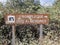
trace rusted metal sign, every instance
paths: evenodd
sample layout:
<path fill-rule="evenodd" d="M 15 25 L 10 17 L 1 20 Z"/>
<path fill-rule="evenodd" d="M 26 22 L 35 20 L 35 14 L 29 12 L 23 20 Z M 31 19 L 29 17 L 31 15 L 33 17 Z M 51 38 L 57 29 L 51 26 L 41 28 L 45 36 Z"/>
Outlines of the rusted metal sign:
<path fill-rule="evenodd" d="M 48 14 L 9 14 L 5 16 L 5 23 L 8 24 L 48 24 L 49 22 L 49 18 Z"/>

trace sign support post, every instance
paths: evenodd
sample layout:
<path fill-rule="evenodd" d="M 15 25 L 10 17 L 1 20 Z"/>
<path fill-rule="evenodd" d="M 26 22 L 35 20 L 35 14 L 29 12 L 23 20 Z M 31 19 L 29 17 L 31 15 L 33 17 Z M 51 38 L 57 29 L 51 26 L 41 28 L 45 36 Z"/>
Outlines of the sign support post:
<path fill-rule="evenodd" d="M 43 25 L 41 23 L 40 28 L 40 39 L 43 38 Z"/>
<path fill-rule="evenodd" d="M 43 24 L 41 24 L 39 30 L 40 31 L 39 38 L 39 44 L 43 45 L 42 44 L 43 34 Z"/>
<path fill-rule="evenodd" d="M 15 25 L 12 25 L 12 45 L 15 45 Z"/>

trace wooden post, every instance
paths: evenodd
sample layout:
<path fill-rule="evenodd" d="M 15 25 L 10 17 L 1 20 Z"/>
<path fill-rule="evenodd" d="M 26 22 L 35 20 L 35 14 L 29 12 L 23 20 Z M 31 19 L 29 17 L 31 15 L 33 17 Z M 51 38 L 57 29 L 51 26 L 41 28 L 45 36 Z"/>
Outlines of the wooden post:
<path fill-rule="evenodd" d="M 43 25 L 41 23 L 40 28 L 40 33 L 39 36 L 40 34 L 40 39 L 43 38 Z"/>
<path fill-rule="evenodd" d="M 12 45 L 15 45 L 15 25 L 12 25 Z"/>
<path fill-rule="evenodd" d="M 43 36 L 43 25 L 41 24 L 39 28 L 40 33 L 39 36 L 39 44 L 42 45 L 43 43 L 42 44 Z"/>

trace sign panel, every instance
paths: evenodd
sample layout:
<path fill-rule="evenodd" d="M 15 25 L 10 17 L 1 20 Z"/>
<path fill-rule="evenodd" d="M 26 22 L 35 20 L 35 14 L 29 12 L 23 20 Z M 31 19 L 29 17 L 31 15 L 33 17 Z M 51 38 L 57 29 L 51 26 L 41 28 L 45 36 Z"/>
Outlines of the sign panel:
<path fill-rule="evenodd" d="M 49 23 L 49 19 L 48 14 L 10 14 L 5 16 L 5 20 L 6 24 L 48 24 Z"/>

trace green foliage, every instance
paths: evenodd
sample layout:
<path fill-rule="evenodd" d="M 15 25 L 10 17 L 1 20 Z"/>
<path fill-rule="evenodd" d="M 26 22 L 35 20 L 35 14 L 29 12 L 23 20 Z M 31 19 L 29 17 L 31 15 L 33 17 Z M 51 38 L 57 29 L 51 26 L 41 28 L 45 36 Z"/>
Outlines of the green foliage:
<path fill-rule="evenodd" d="M 49 37 L 49 39 L 47 40 L 47 37 L 46 39 L 48 43 L 49 39 L 52 39 L 55 38 L 57 36 L 57 38 L 60 32 L 60 23 L 59 24 L 58 16 L 60 12 L 60 1 L 58 1 L 54 4 L 55 5 L 49 8 L 45 8 L 39 5 L 39 4 L 35 4 L 33 3 L 33 0 L 24 0 L 24 2 L 21 1 L 21 0 L 11 0 L 11 1 L 6 3 L 5 5 L 2 5 L 2 3 L 0 3 L 0 30 L 2 30 L 2 34 L 4 39 L 10 40 L 10 42 L 12 37 L 11 36 L 13 35 L 11 34 L 11 26 L 5 24 L 4 15 L 6 15 L 6 14 L 16 14 L 17 13 L 17 14 L 20 14 L 20 13 L 23 14 L 24 13 L 25 14 L 25 13 L 29 13 L 29 14 L 46 14 L 46 13 L 49 14 L 50 21 L 48 25 L 44 25 L 44 31 L 43 31 L 43 34 L 45 38 L 45 36 Z M 18 25 L 16 26 L 16 38 L 19 39 L 19 41 L 21 41 L 22 43 L 24 42 L 29 44 L 29 43 L 32 43 L 34 45 L 35 45 L 34 42 L 31 41 L 35 41 L 35 43 L 38 42 L 38 39 L 39 39 L 39 31 L 37 29 L 39 26 L 38 25 Z M 51 34 L 51 35 L 48 35 L 48 34 Z M 54 32 L 52 33 L 52 32 Z M 51 33 L 50 32 L 51 32 Z M 58 32 L 59 32 L 59 33 Z M 55 35 L 56 34 L 56 35 Z M 27 45 L 27 44 L 26 44 Z"/>

